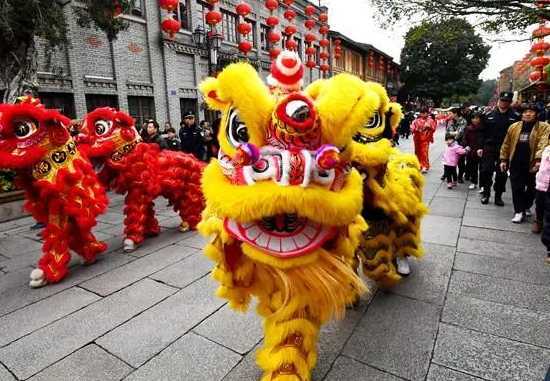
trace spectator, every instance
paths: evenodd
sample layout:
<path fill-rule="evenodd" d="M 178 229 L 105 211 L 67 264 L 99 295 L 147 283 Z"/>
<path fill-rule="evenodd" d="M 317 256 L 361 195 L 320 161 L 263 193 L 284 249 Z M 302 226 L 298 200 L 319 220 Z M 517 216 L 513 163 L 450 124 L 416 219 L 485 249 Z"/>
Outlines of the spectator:
<path fill-rule="evenodd" d="M 173 128 L 170 122 L 168 121 L 166 122 L 165 122 L 163 130 L 161 132 L 161 137 L 164 139 L 166 139 L 168 135 L 168 130 Z"/>
<path fill-rule="evenodd" d="M 143 142 L 153 144 L 157 144 L 160 146 L 164 145 L 162 139 L 160 135 L 160 129 L 159 124 L 155 121 L 151 119 L 146 122 L 144 129 L 141 133 L 141 135 Z"/>
<path fill-rule="evenodd" d="M 435 132 L 435 121 L 431 118 L 428 117 L 428 110 L 424 107 L 420 113 L 419 117 L 411 124 L 411 132 L 413 136 L 415 148 L 415 153 L 420 162 L 421 169 L 424 174 L 430 169 L 429 154 L 429 146 L 433 141 L 433 136 Z"/>
<path fill-rule="evenodd" d="M 484 117 L 483 123 L 483 127 L 480 131 L 480 148 L 477 155 L 481 157 L 480 166 L 480 185 L 483 189 L 481 204 L 488 204 L 491 193 L 491 187 L 493 184 L 493 174 L 495 174 L 494 188 L 495 194 L 494 203 L 498 206 L 504 206 L 502 195 L 506 189 L 505 187 L 507 179 L 506 171 L 502 171 L 500 165 L 497 165 L 502 144 L 507 133 L 509 126 L 519 120 L 519 115 L 510 108 L 513 97 L 513 93 L 509 92 L 502 92 L 496 108 Z"/>
<path fill-rule="evenodd" d="M 161 148 L 173 151 L 181 151 L 181 146 L 180 142 L 177 138 L 176 130 L 174 128 L 170 127 L 164 132 L 166 136 L 163 140 L 163 144 Z"/>
<path fill-rule="evenodd" d="M 536 188 L 537 192 L 536 201 L 536 220 L 533 225 L 532 233 L 539 234 L 542 230 L 542 243 L 546 246 L 547 252 L 546 263 L 550 265 L 550 145 L 544 149 L 541 160 L 540 168 L 536 176 Z"/>
<path fill-rule="evenodd" d="M 481 148 L 479 143 L 480 137 L 480 131 L 482 128 L 482 114 L 478 112 L 474 112 L 471 117 L 471 119 L 464 133 L 464 145 L 471 148 L 470 149 L 466 156 L 466 165 L 465 178 L 471 182 L 469 189 L 472 190 L 477 188 L 479 177 L 479 157 L 476 152 Z"/>
<path fill-rule="evenodd" d="M 540 165 L 541 158 L 543 150 L 548 144 L 548 137 L 550 133 L 550 126 L 543 122 L 538 122 L 537 118 L 538 114 L 538 107 L 534 104 L 525 105 L 522 115 L 522 120 L 510 126 L 504 139 L 500 153 L 500 158 L 501 162 L 500 167 L 501 171 L 506 172 L 509 168 L 515 216 L 511 219 L 513 223 L 522 223 L 526 217 L 531 215 L 530 207 L 532 207 L 535 196 L 535 177 Z"/>
<path fill-rule="evenodd" d="M 452 133 L 447 133 L 445 137 L 447 146 L 446 146 L 443 157 L 444 171 L 448 189 L 454 189 L 457 185 L 457 167 L 460 157 L 462 157 L 469 151 L 469 147 L 465 148 L 458 144 L 455 137 Z"/>
<path fill-rule="evenodd" d="M 450 117 L 447 122 L 446 133 L 453 135 L 459 145 L 465 144 L 463 142 L 464 134 L 467 124 L 466 119 L 462 115 L 462 110 L 457 108 L 453 108 L 450 112 Z M 458 183 L 464 183 L 465 163 L 465 156 L 460 156 L 458 164 Z"/>
<path fill-rule="evenodd" d="M 217 137 L 214 133 L 214 131 L 207 121 L 204 120 L 200 122 L 201 131 L 201 135 L 203 140 L 204 148 L 203 156 L 202 161 L 209 162 L 212 157 L 216 158 L 217 156 L 219 146 L 217 144 Z"/>
<path fill-rule="evenodd" d="M 179 134 L 181 146 L 182 151 L 193 155 L 199 160 L 203 157 L 204 145 L 202 141 L 201 131 L 200 130 L 196 123 L 196 119 L 194 113 L 191 111 L 187 111 L 184 115 L 182 122 L 180 123 L 180 127 Z"/>
<path fill-rule="evenodd" d="M 406 139 L 409 139 L 411 131 L 411 124 L 414 119 L 414 113 L 410 112 L 407 112 L 400 123 L 399 130 L 400 136 Z"/>

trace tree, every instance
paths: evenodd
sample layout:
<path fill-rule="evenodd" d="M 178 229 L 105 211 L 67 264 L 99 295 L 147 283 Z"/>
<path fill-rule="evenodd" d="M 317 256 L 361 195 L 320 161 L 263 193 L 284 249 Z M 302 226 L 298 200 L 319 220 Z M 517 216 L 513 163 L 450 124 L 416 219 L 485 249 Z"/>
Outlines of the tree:
<path fill-rule="evenodd" d="M 481 37 L 475 33 L 473 26 L 463 19 L 453 18 L 438 22 L 424 22 L 420 25 L 410 29 L 405 38 L 405 46 L 401 54 L 401 78 L 410 95 L 432 100 L 438 106 L 444 97 L 467 95 L 477 92 L 481 83 L 479 76 L 486 66 L 489 58 L 489 46 L 485 45 Z"/>
<path fill-rule="evenodd" d="M 71 3 L 69 0 L 0 0 L 0 89 L 5 89 L 3 98 L 3 102 L 13 102 L 17 96 L 21 94 L 25 87 L 37 87 L 37 58 L 36 39 L 40 38 L 46 41 L 48 52 L 58 47 L 68 47 L 67 26 L 65 19 L 64 7 Z M 93 25 L 98 29 L 107 33 L 107 37 L 111 40 L 115 38 L 118 32 L 126 28 L 128 24 L 122 19 L 116 16 L 122 12 L 127 12 L 133 7 L 133 0 L 87 0 L 85 8 L 74 7 L 77 19 L 81 25 Z"/>
<path fill-rule="evenodd" d="M 537 23 L 541 17 L 550 18 L 550 9 L 536 6 L 537 1 L 528 0 L 430 0 L 369 0 L 379 10 L 380 18 L 390 25 L 402 19 L 412 20 L 419 17 L 425 20 L 436 21 L 451 17 L 461 17 L 474 16 L 481 27 L 488 31 L 493 32 L 501 31 L 505 29 L 512 30 L 524 30 L 527 26 Z"/>
<path fill-rule="evenodd" d="M 495 93 L 497 86 L 497 81 L 494 79 L 490 80 L 487 80 L 482 83 L 476 95 L 472 98 L 472 103 L 479 105 L 488 105 Z"/>

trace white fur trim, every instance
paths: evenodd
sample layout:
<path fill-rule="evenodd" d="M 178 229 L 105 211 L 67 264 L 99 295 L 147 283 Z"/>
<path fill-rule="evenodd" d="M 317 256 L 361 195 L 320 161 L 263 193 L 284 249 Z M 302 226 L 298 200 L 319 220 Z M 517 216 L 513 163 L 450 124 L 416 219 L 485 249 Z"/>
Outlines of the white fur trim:
<path fill-rule="evenodd" d="M 275 64 L 280 73 L 286 76 L 291 76 L 296 74 L 300 69 L 302 64 L 300 59 L 297 53 L 292 51 L 284 50 L 279 55 L 276 60 Z M 293 68 L 288 68 L 282 64 L 282 60 L 287 58 L 296 59 L 296 64 Z"/>

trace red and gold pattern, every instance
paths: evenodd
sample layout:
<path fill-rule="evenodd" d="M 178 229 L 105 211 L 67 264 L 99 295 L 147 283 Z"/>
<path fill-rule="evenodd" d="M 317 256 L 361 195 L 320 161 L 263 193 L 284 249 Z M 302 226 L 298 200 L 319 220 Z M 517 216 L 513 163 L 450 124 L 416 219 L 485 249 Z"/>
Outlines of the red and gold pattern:
<path fill-rule="evenodd" d="M 31 286 L 36 287 L 61 281 L 67 274 L 70 257 L 69 248 L 81 256 L 86 263 L 93 263 L 98 255 L 106 249 L 106 245 L 96 240 L 91 231 L 96 222 L 96 217 L 105 211 L 107 204 L 106 195 L 89 161 L 80 154 L 66 128 L 71 121 L 54 110 L 47 110 L 28 101 L 16 105 L 0 104 L 0 161 L 3 166 L 17 171 L 19 184 L 26 192 L 26 208 L 37 221 L 45 224 L 43 254 L 38 263 L 38 269 L 31 274 Z"/>
<path fill-rule="evenodd" d="M 105 165 L 99 175 L 104 184 L 119 194 L 126 194 L 125 203 L 125 251 L 131 251 L 148 236 L 159 235 L 160 228 L 154 213 L 154 200 L 161 195 L 168 199 L 182 218 L 181 230 L 193 229 L 198 224 L 204 205 L 200 184 L 204 164 L 191 155 L 172 151 L 162 151 L 158 145 L 142 143 L 134 125 L 134 121 L 129 115 L 111 108 L 100 108 L 87 115 L 84 122 L 82 143 L 87 146 L 86 150 L 92 159 Z"/>

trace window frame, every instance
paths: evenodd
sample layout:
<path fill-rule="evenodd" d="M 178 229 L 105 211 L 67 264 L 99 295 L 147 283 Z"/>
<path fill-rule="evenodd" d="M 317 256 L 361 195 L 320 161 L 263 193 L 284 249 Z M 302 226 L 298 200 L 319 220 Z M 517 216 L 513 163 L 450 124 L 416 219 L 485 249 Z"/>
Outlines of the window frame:
<path fill-rule="evenodd" d="M 128 104 L 128 113 L 131 117 L 135 119 L 135 123 L 138 127 L 142 126 L 145 121 L 151 119 L 156 120 L 156 109 L 155 104 L 154 97 L 146 96 L 133 96 L 129 95 L 127 98 Z M 136 110 L 132 110 L 135 105 L 137 105 L 137 112 L 138 113 L 132 112 Z M 147 111 L 151 115 L 145 115 Z M 145 105 L 146 101 L 151 103 Z M 133 101 L 138 102 L 133 104 Z"/>

